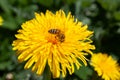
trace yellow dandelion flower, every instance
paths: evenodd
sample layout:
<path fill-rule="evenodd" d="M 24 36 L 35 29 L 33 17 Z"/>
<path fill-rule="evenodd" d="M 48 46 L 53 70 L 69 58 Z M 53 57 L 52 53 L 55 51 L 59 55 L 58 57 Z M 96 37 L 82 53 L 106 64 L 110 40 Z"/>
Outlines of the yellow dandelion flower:
<path fill-rule="evenodd" d="M 1 26 L 3 22 L 3 19 L 0 15 L 0 26 Z"/>
<path fill-rule="evenodd" d="M 113 56 L 109 56 L 106 54 L 99 53 L 97 54 L 93 54 L 91 60 L 91 64 L 94 68 L 95 72 L 96 70 L 98 74 L 98 76 L 100 76 L 105 80 L 120 80 L 120 66 L 118 65 L 116 60 L 111 57 Z"/>
<path fill-rule="evenodd" d="M 66 17 L 64 11 L 60 10 L 58 11 L 54 14 L 51 12 L 47 10 L 45 14 L 43 13 L 37 14 L 39 13 L 35 13 L 36 18 L 33 19 L 22 24 L 22 29 L 18 30 L 18 34 L 15 35 L 17 39 L 18 40 L 13 41 L 13 50 L 17 50 L 18 56 L 19 54 L 18 60 L 21 61 L 27 61 L 25 68 L 26 69 L 30 68 L 32 65 L 32 71 L 36 71 L 36 73 L 40 75 L 42 74 L 47 63 L 49 66 L 54 78 L 56 78 L 60 77 L 60 73 L 62 73 L 62 75 L 64 78 L 68 70 L 71 75 L 74 71 L 74 65 L 76 65 L 78 69 L 81 65 L 78 60 L 78 59 L 83 61 L 84 64 L 87 65 L 85 55 L 90 54 L 88 53 L 92 54 L 91 49 L 95 49 L 94 45 L 89 44 L 92 42 L 89 38 L 93 33 L 93 32 L 87 30 L 87 25 L 83 26 L 83 25 L 81 22 L 75 21 L 73 16 L 72 16 L 70 12 Z"/>

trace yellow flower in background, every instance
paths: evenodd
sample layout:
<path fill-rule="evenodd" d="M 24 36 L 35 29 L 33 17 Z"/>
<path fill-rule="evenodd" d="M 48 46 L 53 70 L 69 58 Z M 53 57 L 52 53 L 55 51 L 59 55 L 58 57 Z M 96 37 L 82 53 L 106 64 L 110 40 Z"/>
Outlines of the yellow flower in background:
<path fill-rule="evenodd" d="M 97 53 L 99 54 L 93 54 L 91 60 L 91 64 L 94 68 L 95 72 L 96 70 L 99 76 L 100 76 L 105 80 L 120 80 L 120 67 L 117 63 L 117 60 L 113 59 L 112 56 L 108 56 L 107 54 Z"/>
<path fill-rule="evenodd" d="M 3 23 L 3 19 L 0 15 L 0 27 Z"/>
<path fill-rule="evenodd" d="M 78 70 L 81 65 L 78 60 L 78 59 L 82 61 L 86 66 L 87 64 L 85 56 L 85 55 L 92 54 L 91 50 L 95 49 L 94 45 L 92 45 L 89 43 L 93 42 L 89 39 L 93 33 L 92 31 L 87 30 L 87 25 L 83 26 L 82 22 L 77 21 L 76 19 L 76 22 L 70 12 L 66 17 L 64 11 L 60 10 L 58 11 L 54 14 L 51 12 L 47 10 L 45 14 L 43 13 L 37 14 L 39 13 L 35 13 L 35 18 L 22 24 L 22 29 L 18 30 L 18 34 L 15 35 L 17 39 L 18 40 L 13 41 L 13 50 L 17 50 L 18 56 L 19 54 L 18 59 L 20 61 L 27 61 L 24 68 L 27 69 L 31 67 L 32 65 L 32 71 L 36 71 L 37 74 L 41 75 L 43 72 L 47 63 L 50 68 L 51 73 L 52 72 L 54 78 L 56 78 L 60 77 L 60 73 L 62 73 L 62 76 L 65 77 L 68 69 L 69 74 L 72 74 L 74 71 L 74 66 L 75 64 Z"/>

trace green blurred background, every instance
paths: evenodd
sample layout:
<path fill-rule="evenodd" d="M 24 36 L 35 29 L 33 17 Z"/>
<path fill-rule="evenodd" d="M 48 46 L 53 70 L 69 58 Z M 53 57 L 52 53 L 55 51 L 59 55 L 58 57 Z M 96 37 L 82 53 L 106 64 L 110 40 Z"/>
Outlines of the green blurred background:
<path fill-rule="evenodd" d="M 75 17 L 76 18 L 89 26 L 89 30 L 93 30 L 94 32 L 94 34 L 92 38 L 93 42 L 93 43 L 96 47 L 96 50 L 93 52 L 102 52 L 107 53 L 114 56 L 117 60 L 118 59 L 120 58 L 120 0 L 0 0 L 0 16 L 2 16 L 4 20 L 3 24 L 4 25 L 0 26 L 0 80 L 8 80 L 7 77 L 12 77 L 13 75 L 13 80 L 42 80 L 42 76 L 38 76 L 33 73 L 29 70 L 24 70 L 24 64 L 26 63 L 18 63 L 17 58 L 16 54 L 15 56 L 15 51 L 12 50 L 12 46 L 11 45 L 13 40 L 15 40 L 15 36 L 14 36 L 17 32 L 18 29 L 22 27 L 21 26 L 22 23 L 31 19 L 34 18 L 34 12 L 45 12 L 46 10 L 50 10 L 53 12 L 58 11 L 56 10 L 63 9 L 66 13 L 66 14 L 70 11 Z M 89 66 L 87 67 L 83 67 L 79 70 L 76 70 L 74 74 L 70 76 L 71 75 L 67 75 L 67 77 L 63 79 L 64 78 L 56 79 L 53 80 L 90 80 L 93 71 Z M 118 62 L 119 64 L 120 62 L 120 61 Z"/>

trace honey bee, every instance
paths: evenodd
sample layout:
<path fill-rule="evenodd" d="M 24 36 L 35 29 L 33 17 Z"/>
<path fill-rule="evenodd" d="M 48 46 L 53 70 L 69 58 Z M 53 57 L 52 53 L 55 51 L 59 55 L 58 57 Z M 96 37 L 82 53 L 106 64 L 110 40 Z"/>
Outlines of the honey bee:
<path fill-rule="evenodd" d="M 61 30 L 57 29 L 52 29 L 48 30 L 49 33 L 54 34 L 55 34 L 55 37 L 58 41 L 63 42 L 65 41 L 65 36 L 62 32 Z"/>
<path fill-rule="evenodd" d="M 58 29 L 51 29 L 47 31 L 50 33 L 53 34 L 59 34 L 61 31 Z"/>

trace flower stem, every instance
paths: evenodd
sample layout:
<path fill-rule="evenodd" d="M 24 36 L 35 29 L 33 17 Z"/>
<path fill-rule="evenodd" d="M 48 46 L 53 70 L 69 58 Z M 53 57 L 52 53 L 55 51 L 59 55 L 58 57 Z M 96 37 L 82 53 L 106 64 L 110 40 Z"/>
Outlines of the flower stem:
<path fill-rule="evenodd" d="M 99 77 L 96 71 L 94 71 L 92 76 L 92 80 L 102 80 L 101 77 Z"/>
<path fill-rule="evenodd" d="M 47 63 L 45 70 L 45 72 L 43 76 L 43 80 L 52 80 L 52 76 L 51 78 L 52 75 L 49 67 Z"/>

